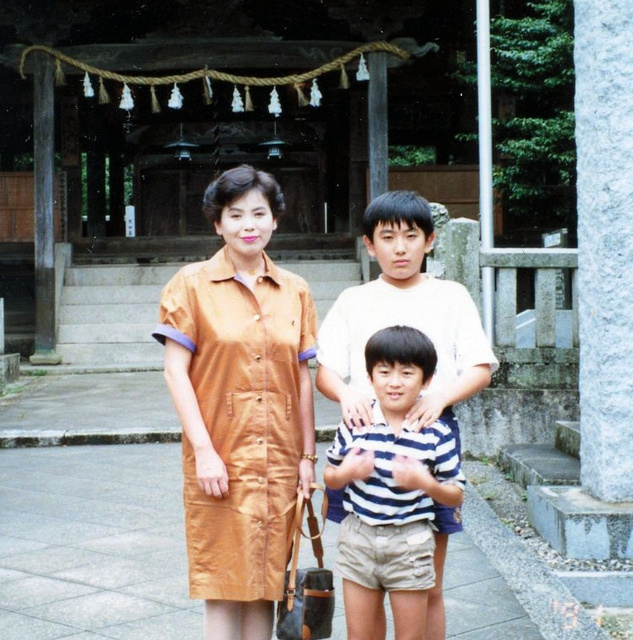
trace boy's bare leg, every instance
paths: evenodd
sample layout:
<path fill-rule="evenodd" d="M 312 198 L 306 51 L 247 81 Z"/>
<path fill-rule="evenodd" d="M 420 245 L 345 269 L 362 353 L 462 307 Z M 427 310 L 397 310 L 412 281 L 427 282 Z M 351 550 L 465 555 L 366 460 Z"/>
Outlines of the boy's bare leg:
<path fill-rule="evenodd" d="M 428 598 L 428 590 L 421 590 L 419 591 L 391 591 L 389 595 L 392 610 L 394 618 L 395 640 L 427 640 L 426 631 L 426 622 Z"/>
<path fill-rule="evenodd" d="M 347 640 L 366 640 L 375 636 L 375 629 L 376 617 L 367 613 L 383 607 L 384 592 L 367 588 L 349 580 L 343 578 L 343 592 L 347 632 Z"/>
<path fill-rule="evenodd" d="M 445 534 L 435 533 L 435 540 L 434 564 L 435 572 L 435 586 L 428 590 L 428 609 L 426 629 L 426 640 L 445 640 L 446 634 L 446 623 L 444 602 L 443 595 L 443 580 L 444 568 L 447 552 L 449 535 Z"/>
<path fill-rule="evenodd" d="M 221 600 L 205 600 L 204 625 L 204 636 L 205 640 L 239 640 L 240 636 L 241 602 Z"/>
<path fill-rule="evenodd" d="M 386 640 L 386 615 L 384 603 L 384 599 L 383 599 L 377 609 L 376 612 L 375 630 L 373 636 L 374 640 Z"/>

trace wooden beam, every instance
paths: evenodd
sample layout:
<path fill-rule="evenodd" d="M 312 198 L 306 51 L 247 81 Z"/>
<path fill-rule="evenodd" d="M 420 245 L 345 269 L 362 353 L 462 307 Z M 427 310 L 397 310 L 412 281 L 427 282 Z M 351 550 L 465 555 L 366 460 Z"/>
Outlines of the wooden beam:
<path fill-rule="evenodd" d="M 388 116 L 386 52 L 373 52 L 368 54 L 368 68 L 370 76 L 368 94 L 368 135 L 369 157 L 369 199 L 371 200 L 388 190 Z"/>
<path fill-rule="evenodd" d="M 276 74 L 285 75 L 293 70 L 304 71 L 318 67 L 360 46 L 361 42 L 327 41 L 288 41 L 252 38 L 194 39 L 183 41 L 161 41 L 149 43 L 119 44 L 97 44 L 59 48 L 59 51 L 86 64 L 110 71 L 132 75 L 170 71 L 177 73 L 209 67 L 216 70 L 267 69 L 266 77 L 273 68 Z M 18 71 L 24 45 L 12 45 L 5 48 L 0 63 Z M 387 67 L 401 66 L 405 62 L 394 55 L 386 55 Z M 34 68 L 32 54 L 25 61 L 24 72 L 32 75 Z M 82 70 L 63 64 L 64 74 L 82 74 Z M 405 43 L 403 48 L 410 48 Z"/>

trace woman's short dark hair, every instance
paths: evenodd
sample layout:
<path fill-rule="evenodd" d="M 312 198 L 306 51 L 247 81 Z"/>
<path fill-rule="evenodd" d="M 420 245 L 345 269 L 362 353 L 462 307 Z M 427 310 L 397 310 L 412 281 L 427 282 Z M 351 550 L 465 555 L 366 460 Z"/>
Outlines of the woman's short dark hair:
<path fill-rule="evenodd" d="M 404 224 L 409 228 L 417 227 L 422 230 L 427 238 L 433 233 L 434 229 L 432 214 L 429 202 L 417 192 L 408 190 L 394 190 L 385 192 L 372 200 L 365 210 L 363 218 L 363 232 L 372 242 L 375 229 L 380 225 L 389 224 L 397 226 Z"/>
<path fill-rule="evenodd" d="M 437 364 L 437 353 L 432 341 L 424 333 L 413 327 L 397 325 L 380 330 L 372 335 L 366 344 L 365 351 L 366 370 L 371 377 L 374 367 L 378 364 L 385 363 L 392 366 L 397 362 L 402 365 L 415 365 L 423 371 L 423 381 L 427 381 L 434 374 Z"/>
<path fill-rule="evenodd" d="M 251 166 L 243 164 L 224 172 L 206 188 L 203 198 L 203 205 L 202 209 L 206 216 L 213 222 L 220 222 L 223 209 L 248 192 L 254 189 L 259 190 L 267 200 L 273 215 L 275 219 L 284 213 L 285 209 L 284 198 L 280 186 L 272 175 L 263 171 L 257 170 Z"/>

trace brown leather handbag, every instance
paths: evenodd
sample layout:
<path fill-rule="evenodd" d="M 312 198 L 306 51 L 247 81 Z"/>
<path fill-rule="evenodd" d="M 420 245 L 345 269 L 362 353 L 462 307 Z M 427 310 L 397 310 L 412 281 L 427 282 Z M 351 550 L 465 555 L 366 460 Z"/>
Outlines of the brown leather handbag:
<path fill-rule="evenodd" d="M 278 604 L 277 613 L 276 635 L 279 640 L 320 640 L 331 636 L 335 601 L 332 571 L 324 568 L 323 561 L 323 547 L 321 539 L 323 526 L 320 530 L 311 499 L 305 499 L 300 489 L 298 495 L 294 523 L 288 541 L 289 553 L 292 546 L 289 570 L 286 573 L 284 599 Z M 305 569 L 297 569 L 301 536 L 310 538 L 314 555 L 318 566 Z M 322 522 L 324 527 L 327 510 L 327 497 L 321 485 L 312 484 L 313 489 L 323 492 Z M 307 519 L 309 535 L 305 535 L 302 530 L 303 518 L 306 505 L 308 513 Z"/>

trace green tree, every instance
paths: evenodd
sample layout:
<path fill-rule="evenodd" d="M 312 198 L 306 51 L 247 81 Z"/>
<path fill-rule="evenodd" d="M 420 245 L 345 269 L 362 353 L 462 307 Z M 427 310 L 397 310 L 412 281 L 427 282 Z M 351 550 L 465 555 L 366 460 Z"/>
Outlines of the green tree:
<path fill-rule="evenodd" d="M 494 185 L 502 199 L 507 228 L 522 232 L 523 237 L 552 227 L 566 226 L 573 236 L 576 228 L 576 158 L 573 105 L 574 83 L 573 54 L 573 0 L 531 0 L 514 6 L 515 12 L 524 14 L 519 16 L 497 16 L 491 22 L 491 79 L 494 97 L 499 105 L 498 117 L 493 119 L 495 158 Z M 458 75 L 467 82 L 477 81 L 471 69 L 462 68 Z"/>

